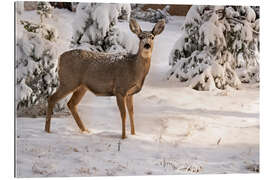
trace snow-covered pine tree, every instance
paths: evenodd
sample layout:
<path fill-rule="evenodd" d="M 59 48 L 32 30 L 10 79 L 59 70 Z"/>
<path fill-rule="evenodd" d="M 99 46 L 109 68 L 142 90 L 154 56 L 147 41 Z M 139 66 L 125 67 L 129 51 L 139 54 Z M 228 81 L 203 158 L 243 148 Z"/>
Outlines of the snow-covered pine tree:
<path fill-rule="evenodd" d="M 22 16 L 18 15 L 16 21 L 16 60 L 15 64 L 16 74 L 16 99 L 17 115 L 28 115 L 33 116 L 40 115 L 44 115 L 46 111 L 47 97 L 53 93 L 58 85 L 57 74 L 56 70 L 58 53 L 57 52 L 57 33 L 55 29 L 45 24 L 42 25 L 22 20 L 21 19 Z M 57 103 L 59 104 L 55 107 L 59 110 L 63 108 L 63 104 Z"/>
<path fill-rule="evenodd" d="M 118 4 L 96 3 L 79 3 L 76 10 L 76 14 L 73 26 L 74 30 L 74 34 L 72 38 L 72 47 L 95 51 L 108 52 L 120 52 L 131 51 L 134 49 L 132 43 L 130 43 L 128 35 L 115 26 L 117 23 L 119 18 L 124 18 L 129 19 L 131 9 L 129 4 Z"/>
<path fill-rule="evenodd" d="M 232 53 L 236 60 L 236 71 L 242 83 L 258 82 L 260 81 L 259 76 L 259 9 L 256 9 L 256 7 L 252 8 L 247 6 L 236 6 L 234 7 L 228 7 L 226 10 L 227 19 L 232 21 L 230 25 L 232 30 L 233 31 L 227 31 L 228 34 L 225 36 L 229 37 L 228 41 L 229 51 Z M 237 20 L 231 20 L 231 18 L 235 19 Z M 255 12 L 254 8 L 257 10 Z"/>
<path fill-rule="evenodd" d="M 186 82 L 188 86 L 197 90 L 209 90 L 217 88 L 224 89 L 228 86 L 238 88 L 241 82 L 250 82 L 259 81 L 259 39 L 258 35 L 259 29 L 259 20 L 252 8 L 245 6 L 227 6 L 223 7 L 207 6 L 192 6 L 187 15 L 184 23 L 181 29 L 181 35 L 171 52 L 169 62 L 171 68 L 168 73 L 168 79 L 174 77 L 182 82 Z"/>
<path fill-rule="evenodd" d="M 52 16 L 53 7 L 51 6 L 49 2 L 48 2 L 42 1 L 44 2 L 38 2 L 37 5 L 37 12 L 40 16 L 40 21 L 42 25 L 44 22 L 44 17 L 49 18 Z"/>
<path fill-rule="evenodd" d="M 160 9 L 155 10 L 150 8 L 149 8 L 145 10 L 142 9 L 144 5 L 142 4 L 133 4 L 132 6 L 131 17 L 135 18 L 136 19 L 140 19 L 146 21 L 152 22 L 153 23 L 157 23 L 159 20 L 164 19 L 166 23 L 168 23 L 171 17 L 169 13 L 170 5 L 166 5 L 162 10 Z"/>

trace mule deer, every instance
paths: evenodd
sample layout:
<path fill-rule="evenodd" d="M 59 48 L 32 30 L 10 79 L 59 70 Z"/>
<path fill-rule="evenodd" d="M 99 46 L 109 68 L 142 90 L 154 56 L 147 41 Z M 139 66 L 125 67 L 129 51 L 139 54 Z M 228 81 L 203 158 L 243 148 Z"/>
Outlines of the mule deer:
<path fill-rule="evenodd" d="M 50 133 L 50 126 L 51 116 L 55 103 L 72 92 L 73 94 L 67 105 L 71 112 L 79 128 L 83 131 L 87 131 L 77 112 L 77 106 L 87 90 L 89 90 L 98 96 L 116 96 L 117 104 L 119 108 L 122 121 L 122 139 L 126 137 L 125 129 L 126 111 L 126 105 L 129 113 L 131 129 L 131 134 L 135 134 L 133 115 L 133 95 L 141 90 L 146 76 L 149 71 L 154 41 L 153 41 L 155 36 L 159 34 L 164 30 L 165 24 L 164 20 L 159 21 L 154 27 L 152 31 L 142 31 L 136 20 L 131 19 L 129 23 L 130 30 L 137 35 L 140 40 L 137 54 L 115 54 L 92 52 L 78 49 L 65 52 L 59 57 L 58 72 L 60 83 L 59 87 L 55 93 L 48 98 L 48 105 L 46 118 L 45 131 Z"/>

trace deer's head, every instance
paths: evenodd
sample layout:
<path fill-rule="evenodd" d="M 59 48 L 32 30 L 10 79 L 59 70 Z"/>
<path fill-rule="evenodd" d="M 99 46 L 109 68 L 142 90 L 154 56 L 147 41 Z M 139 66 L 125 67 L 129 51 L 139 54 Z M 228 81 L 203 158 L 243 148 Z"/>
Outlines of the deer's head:
<path fill-rule="evenodd" d="M 140 40 L 139 45 L 139 52 L 143 58 L 149 58 L 151 57 L 154 43 L 154 39 L 156 35 L 158 35 L 164 30 L 165 24 L 165 20 L 163 20 L 163 19 L 156 23 L 156 24 L 152 30 L 153 31 L 142 31 L 139 25 L 136 21 L 135 19 L 130 19 L 130 21 L 129 25 L 132 32 L 135 33 Z"/>

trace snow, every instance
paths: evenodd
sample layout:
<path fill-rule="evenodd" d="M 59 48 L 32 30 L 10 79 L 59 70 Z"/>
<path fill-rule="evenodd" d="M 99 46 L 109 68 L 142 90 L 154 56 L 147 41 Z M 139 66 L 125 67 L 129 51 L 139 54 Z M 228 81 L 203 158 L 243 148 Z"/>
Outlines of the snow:
<path fill-rule="evenodd" d="M 187 14 L 186 15 L 185 21 L 184 24 L 191 24 L 196 23 L 201 21 L 201 17 L 199 13 L 198 12 L 198 11 L 201 6 L 197 6 L 193 5 L 189 10 Z"/>
<path fill-rule="evenodd" d="M 244 24 L 244 25 L 241 32 L 241 39 L 243 39 L 247 41 L 248 42 L 252 41 L 253 39 L 253 31 L 248 27 L 250 26 L 248 22 L 246 21 Z"/>
<path fill-rule="evenodd" d="M 208 91 L 196 91 L 180 83 L 165 80 L 164 76 L 169 68 L 168 59 L 170 52 L 179 36 L 179 28 L 183 21 L 184 17 L 172 17 L 171 21 L 167 24 L 163 33 L 155 38 L 155 42 L 149 75 L 146 77 L 145 84 L 141 92 L 134 97 L 135 124 L 136 135 L 130 135 L 129 119 L 127 119 L 127 139 L 121 140 L 121 121 L 115 97 L 96 97 L 88 92 L 78 106 L 79 113 L 84 123 L 91 133 L 81 133 L 72 116 L 58 113 L 53 116 L 51 127 L 52 132 L 49 134 L 44 131 L 45 117 L 33 118 L 16 118 L 16 173 L 18 177 L 77 176 L 100 176 L 133 175 L 187 174 L 228 173 L 252 173 L 248 167 L 259 164 L 259 90 L 257 86 L 245 85 L 239 90 L 232 89 Z M 131 37 L 136 37 L 131 33 L 127 22 L 122 22 L 117 25 Z M 143 30 L 151 30 L 154 24 L 148 22 L 138 21 Z M 58 23 L 63 25 L 62 16 L 58 16 Z"/>
<path fill-rule="evenodd" d="M 227 7 L 229 8 L 225 8 L 225 13 L 228 18 L 232 18 L 236 16 L 239 16 L 239 13 L 235 11 L 232 7 Z"/>
<path fill-rule="evenodd" d="M 101 51 L 112 52 L 125 50 L 119 46 L 118 47 L 118 43 L 124 47 L 128 47 L 127 50 L 129 52 L 131 51 L 129 43 L 130 42 L 122 39 L 125 38 L 125 34 L 122 34 L 120 30 L 114 27 L 117 24 L 119 16 L 120 17 L 126 16 L 126 19 L 129 19 L 131 9 L 129 4 L 120 4 L 110 3 L 112 4 L 104 3 L 92 3 L 94 4 L 86 3 L 79 3 L 73 23 L 73 43 L 75 44 L 75 48 L 86 49 L 84 48 L 91 47 L 87 44 L 94 44 L 95 46 L 100 46 L 105 43 L 107 37 L 109 38 L 109 42 L 113 44 L 109 44 L 106 42 L 110 48 L 109 50 L 106 48 Z M 90 48 L 94 50 L 98 49 L 97 48 Z"/>
<path fill-rule="evenodd" d="M 217 22 L 218 20 L 218 16 L 215 14 L 213 14 L 209 21 L 202 24 L 199 30 L 199 32 L 200 36 L 204 36 L 204 43 L 206 46 L 210 46 L 212 43 L 212 45 L 216 45 L 217 47 L 221 45 L 226 44 L 226 41 L 224 37 L 223 32 L 225 28 L 222 24 Z"/>
<path fill-rule="evenodd" d="M 25 83 L 25 79 L 22 79 L 22 81 L 17 89 L 16 94 L 16 102 L 17 104 L 19 100 L 26 100 L 31 94 L 32 93 L 32 89 L 28 87 Z M 19 98 L 20 96 L 20 99 Z"/>
<path fill-rule="evenodd" d="M 256 18 L 256 14 L 254 10 L 250 7 L 249 6 L 245 6 L 242 8 L 246 9 L 244 11 L 246 12 L 247 16 L 247 21 L 252 22 L 254 22 Z"/>

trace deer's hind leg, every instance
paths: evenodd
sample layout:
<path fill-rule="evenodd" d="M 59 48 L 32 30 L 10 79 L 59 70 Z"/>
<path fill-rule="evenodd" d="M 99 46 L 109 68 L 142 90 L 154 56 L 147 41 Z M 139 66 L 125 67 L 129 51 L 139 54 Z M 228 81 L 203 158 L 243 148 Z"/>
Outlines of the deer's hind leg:
<path fill-rule="evenodd" d="M 46 116 L 45 131 L 49 133 L 50 132 L 51 116 L 53 112 L 53 109 L 57 101 L 58 101 L 63 98 L 76 89 L 76 86 L 72 87 L 66 86 L 64 86 L 60 84 L 59 88 L 57 90 L 53 95 L 48 98 L 48 104 Z"/>
<path fill-rule="evenodd" d="M 68 105 L 69 108 L 78 126 L 82 132 L 85 131 L 89 131 L 85 127 L 78 114 L 77 110 L 77 106 L 81 100 L 82 98 L 85 94 L 87 90 L 84 86 L 80 86 L 73 94 L 67 105 Z"/>

